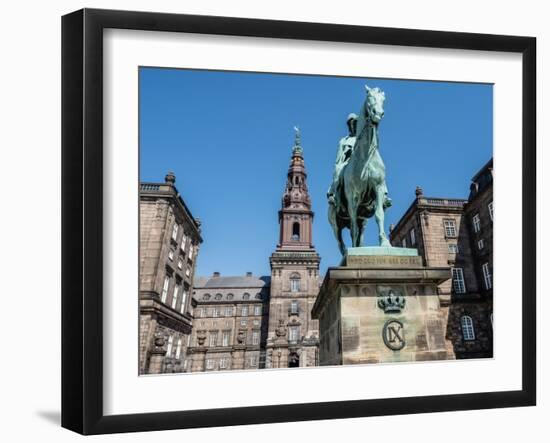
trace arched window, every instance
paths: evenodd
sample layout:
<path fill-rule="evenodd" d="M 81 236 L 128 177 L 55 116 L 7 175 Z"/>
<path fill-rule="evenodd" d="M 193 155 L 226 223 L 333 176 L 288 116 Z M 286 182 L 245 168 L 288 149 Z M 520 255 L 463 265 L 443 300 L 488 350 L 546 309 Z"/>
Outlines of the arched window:
<path fill-rule="evenodd" d="M 243 300 L 247 300 L 250 299 L 250 294 L 248 293 L 244 293 L 243 296 Z"/>
<path fill-rule="evenodd" d="M 463 315 L 461 318 L 461 323 L 463 338 L 466 342 L 467 341 L 475 340 L 475 334 L 473 321 L 471 317 L 467 315 Z"/>
<path fill-rule="evenodd" d="M 299 292 L 300 290 L 300 275 L 297 273 L 293 273 L 290 278 L 290 286 L 291 292 Z"/>
<path fill-rule="evenodd" d="M 204 294 L 203 296 L 203 300 L 209 300 L 211 296 L 209 295 L 211 294 Z"/>
<path fill-rule="evenodd" d="M 294 241 L 299 241 L 300 239 L 300 225 L 298 222 L 294 222 L 293 224 L 292 231 L 292 235 L 291 239 Z"/>
<path fill-rule="evenodd" d="M 232 300 L 234 296 L 232 293 L 228 293 L 230 294 L 227 294 L 226 299 L 228 300 Z"/>
<path fill-rule="evenodd" d="M 221 300 L 222 298 L 222 294 L 219 293 L 215 295 L 215 300 Z"/>

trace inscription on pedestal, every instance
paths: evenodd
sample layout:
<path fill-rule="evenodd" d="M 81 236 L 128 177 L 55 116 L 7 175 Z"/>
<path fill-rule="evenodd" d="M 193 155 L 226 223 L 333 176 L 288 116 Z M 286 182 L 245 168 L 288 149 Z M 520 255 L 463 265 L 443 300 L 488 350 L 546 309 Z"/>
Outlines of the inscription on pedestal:
<path fill-rule="evenodd" d="M 353 255 L 345 257 L 345 265 L 349 267 L 364 268 L 385 268 L 389 267 L 394 268 L 422 268 L 422 258 L 419 256 L 365 256 Z"/>

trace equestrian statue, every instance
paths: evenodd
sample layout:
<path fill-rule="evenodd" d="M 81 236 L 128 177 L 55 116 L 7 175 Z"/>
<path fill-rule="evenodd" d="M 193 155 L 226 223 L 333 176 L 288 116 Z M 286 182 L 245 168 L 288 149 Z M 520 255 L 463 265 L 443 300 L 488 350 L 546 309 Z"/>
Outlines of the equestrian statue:
<path fill-rule="evenodd" d="M 384 230 L 384 212 L 392 203 L 389 197 L 385 179 L 385 166 L 379 152 L 378 126 L 384 115 L 385 93 L 377 87 L 373 88 L 365 87 L 367 95 L 359 115 L 351 114 L 347 118 L 348 135 L 340 140 L 334 169 L 333 180 L 327 194 L 329 206 L 328 211 L 328 218 L 338 242 L 339 249 L 342 255 L 346 255 L 346 247 L 342 238 L 342 230 L 347 227 L 350 231 L 352 247 L 362 247 L 364 230 L 368 219 L 374 216 L 378 226 L 379 246 L 391 247 Z"/>

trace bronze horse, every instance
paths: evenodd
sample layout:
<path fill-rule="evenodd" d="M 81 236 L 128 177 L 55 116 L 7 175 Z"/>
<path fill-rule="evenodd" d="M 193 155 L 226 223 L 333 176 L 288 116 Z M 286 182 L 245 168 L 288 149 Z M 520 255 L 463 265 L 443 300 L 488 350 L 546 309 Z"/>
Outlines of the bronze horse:
<path fill-rule="evenodd" d="M 337 239 L 339 248 L 342 255 L 346 255 L 346 248 L 342 238 L 342 228 L 350 228 L 352 247 L 360 247 L 363 242 L 363 234 L 368 218 L 375 217 L 378 226 L 380 246 L 391 246 L 384 231 L 384 212 L 391 204 L 385 179 L 385 166 L 378 149 L 378 126 L 384 115 L 384 108 L 385 94 L 381 89 L 365 86 L 367 95 L 358 119 L 357 130 L 357 138 L 350 159 L 341 172 L 334 198 L 329 204 L 328 218 Z"/>

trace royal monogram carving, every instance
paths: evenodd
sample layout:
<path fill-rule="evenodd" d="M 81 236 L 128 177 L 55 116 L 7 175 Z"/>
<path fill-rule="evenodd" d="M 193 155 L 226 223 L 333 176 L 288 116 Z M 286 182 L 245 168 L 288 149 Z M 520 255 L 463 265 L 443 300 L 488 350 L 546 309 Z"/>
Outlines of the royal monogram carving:
<path fill-rule="evenodd" d="M 393 319 L 387 321 L 384 325 L 382 332 L 383 340 L 385 345 L 390 349 L 394 351 L 398 351 L 404 348 L 406 344 L 404 332 L 404 326 L 400 321 Z"/>

